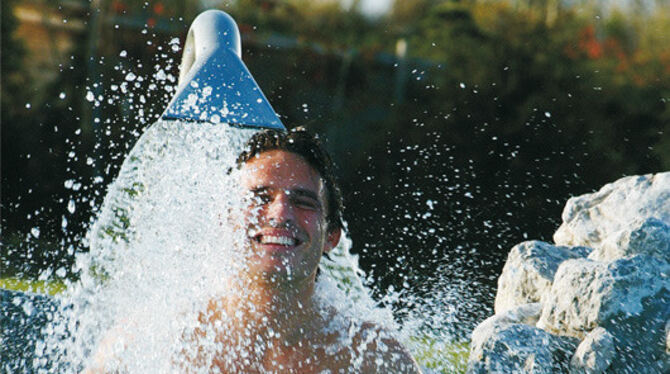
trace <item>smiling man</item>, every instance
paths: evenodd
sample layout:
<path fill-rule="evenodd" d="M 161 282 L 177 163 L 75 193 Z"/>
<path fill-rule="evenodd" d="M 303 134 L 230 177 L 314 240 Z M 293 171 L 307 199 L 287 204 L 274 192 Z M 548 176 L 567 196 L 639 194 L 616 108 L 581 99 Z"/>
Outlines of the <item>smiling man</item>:
<path fill-rule="evenodd" d="M 263 131 L 254 135 L 238 159 L 242 187 L 246 194 L 245 225 L 248 255 L 245 266 L 229 287 L 236 290 L 223 299 L 212 301 L 200 320 L 204 326 L 218 326 L 209 330 L 220 349 L 212 355 L 213 365 L 222 372 L 330 373 L 420 373 L 415 362 L 402 345 L 385 331 L 368 322 L 350 320 L 342 316 L 333 308 L 318 304 L 314 293 L 320 258 L 339 243 L 342 227 L 340 194 L 335 182 L 330 158 L 315 138 L 301 127 L 288 132 Z M 200 338 L 208 336 L 203 329 Z"/>
<path fill-rule="evenodd" d="M 175 358 L 173 364 L 181 372 L 274 373 L 420 373 L 419 368 L 405 348 L 386 331 L 368 321 L 352 319 L 341 314 L 334 307 L 318 301 L 329 295 L 314 295 L 320 258 L 338 244 L 343 226 L 341 216 L 342 206 L 340 194 L 335 182 L 330 158 L 316 139 L 301 127 L 288 132 L 267 130 L 254 134 L 237 160 L 238 169 L 231 175 L 239 178 L 244 204 L 239 222 L 233 222 L 243 238 L 238 261 L 238 271 L 222 280 L 228 292 L 211 299 L 199 317 L 197 326 L 182 336 L 185 348 Z M 93 372 L 104 372 L 111 348 L 119 338 L 115 338 L 102 343 L 101 349 L 93 360 Z"/>
<path fill-rule="evenodd" d="M 283 134 L 260 133 L 252 142 L 252 149 L 241 156 L 242 186 L 247 191 L 248 211 L 246 218 L 247 231 L 251 253 L 249 272 L 260 282 L 269 282 L 279 286 L 283 284 L 306 291 L 308 287 L 314 283 L 317 267 L 322 254 L 331 250 L 339 241 L 341 230 L 340 214 L 338 193 L 332 181 L 327 184 L 318 171 L 301 155 L 280 148 L 274 149 L 261 146 L 255 141 L 266 136 L 280 139 Z M 314 163 L 318 163 L 325 172 L 328 159 L 314 157 Z M 300 142 L 293 139 L 291 146 L 301 147 Z M 315 150 L 303 149 L 310 152 Z"/>

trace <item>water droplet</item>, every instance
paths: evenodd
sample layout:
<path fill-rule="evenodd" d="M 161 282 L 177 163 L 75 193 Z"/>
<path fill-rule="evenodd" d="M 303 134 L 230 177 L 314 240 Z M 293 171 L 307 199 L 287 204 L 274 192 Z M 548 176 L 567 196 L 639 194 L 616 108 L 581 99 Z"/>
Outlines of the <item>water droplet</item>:
<path fill-rule="evenodd" d="M 92 91 L 88 91 L 86 95 L 86 100 L 90 102 L 93 102 L 95 99 L 95 97 Z"/>
<path fill-rule="evenodd" d="M 122 50 L 119 55 L 121 57 L 125 57 L 127 56 L 127 52 L 126 50 Z"/>
<path fill-rule="evenodd" d="M 551 113 L 549 112 L 544 112 L 545 117 L 550 118 L 551 118 Z"/>
<path fill-rule="evenodd" d="M 61 278 L 65 277 L 66 273 L 66 271 L 64 267 L 61 267 L 55 271 L 56 275 Z"/>
<path fill-rule="evenodd" d="M 162 81 L 166 79 L 168 77 L 163 69 L 160 69 L 157 73 L 156 71 L 155 77 L 157 80 Z"/>
<path fill-rule="evenodd" d="M 40 234 L 40 229 L 38 227 L 34 227 L 31 229 L 31 233 L 34 238 L 39 238 Z"/>
<path fill-rule="evenodd" d="M 66 94 L 65 92 L 61 92 L 59 95 L 59 97 L 61 100 L 66 98 Z"/>
<path fill-rule="evenodd" d="M 459 85 L 461 89 L 462 87 L 462 89 L 466 88 L 466 85 L 465 84 L 461 82 Z"/>
<path fill-rule="evenodd" d="M 125 80 L 128 81 L 134 81 L 137 77 L 134 73 L 130 72 L 125 76 Z"/>
<path fill-rule="evenodd" d="M 31 104 L 30 103 L 26 103 L 25 106 L 26 109 L 30 109 L 31 108 Z"/>
<path fill-rule="evenodd" d="M 22 308 L 26 316 L 31 316 L 34 310 L 34 308 L 32 302 L 29 300 L 25 300 L 22 305 Z"/>

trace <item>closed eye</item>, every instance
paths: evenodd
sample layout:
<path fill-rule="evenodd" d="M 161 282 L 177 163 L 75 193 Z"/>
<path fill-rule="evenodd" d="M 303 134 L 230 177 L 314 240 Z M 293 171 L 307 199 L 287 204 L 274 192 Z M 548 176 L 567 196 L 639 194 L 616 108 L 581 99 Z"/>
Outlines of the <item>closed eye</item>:
<path fill-rule="evenodd" d="M 249 193 L 248 198 L 249 202 L 253 205 L 260 206 L 265 205 L 271 202 L 271 198 L 270 194 L 266 191 L 251 191 L 251 193 Z"/>
<path fill-rule="evenodd" d="M 320 206 L 319 202 L 309 198 L 305 197 L 301 197 L 293 200 L 293 204 L 298 207 L 305 209 L 312 210 L 317 210 L 321 207 Z"/>
<path fill-rule="evenodd" d="M 272 201 L 272 197 L 268 194 L 260 194 L 262 195 L 258 195 L 254 196 L 254 199 L 258 204 L 263 205 L 270 203 Z"/>

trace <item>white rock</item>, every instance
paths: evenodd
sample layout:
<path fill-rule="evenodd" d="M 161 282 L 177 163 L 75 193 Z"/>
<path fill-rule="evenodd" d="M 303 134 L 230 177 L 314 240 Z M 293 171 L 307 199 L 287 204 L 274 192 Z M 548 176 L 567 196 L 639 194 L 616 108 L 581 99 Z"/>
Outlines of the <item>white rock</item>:
<path fill-rule="evenodd" d="M 473 331 L 468 373 L 540 372 L 670 374 L 670 171 L 653 175 L 626 177 L 605 186 L 598 192 L 569 199 L 563 213 L 563 223 L 554 236 L 556 245 L 540 242 L 524 242 L 512 249 L 499 280 L 495 308 L 497 314 L 485 321 Z M 577 339 L 584 339 L 575 352 Z M 540 300 L 539 304 L 517 305 Z M 538 320 L 536 312 L 538 308 L 542 309 Z M 568 362 L 561 357 L 568 352 Z M 527 326 L 537 320 L 535 328 Z"/>
<path fill-rule="evenodd" d="M 511 324 L 523 324 L 534 325 L 538 322 L 542 308 L 540 303 L 531 303 L 529 304 L 522 305 L 490 317 L 478 325 L 472 333 L 472 346 L 480 345 L 498 330 L 501 328 Z"/>
<path fill-rule="evenodd" d="M 502 313 L 491 316 L 477 326 L 472 332 L 470 348 L 471 352 L 471 359 L 475 357 L 479 358 L 484 356 L 483 350 L 486 343 L 501 330 L 513 324 L 522 324 L 533 325 L 537 323 L 541 312 L 541 305 L 538 303 L 533 303 L 520 306 Z"/>
<path fill-rule="evenodd" d="M 632 368 L 650 367 L 665 357 L 665 323 L 670 317 L 670 264 L 654 257 L 638 255 L 631 258 L 620 259 L 609 263 L 598 262 L 586 259 L 567 260 L 559 266 L 550 292 L 544 295 L 542 301 L 543 309 L 537 326 L 553 333 L 581 338 L 599 326 L 605 328 L 614 337 L 617 354 L 611 366 L 624 372 Z"/>
<path fill-rule="evenodd" d="M 514 308 L 488 318 L 473 331 L 472 335 L 468 373 L 506 373 L 523 371 L 529 373 L 551 373 L 560 368 L 567 368 L 569 358 L 577 344 L 577 340 L 553 335 L 531 326 L 536 323 L 540 315 L 541 307 L 540 303 L 531 303 Z"/>
<path fill-rule="evenodd" d="M 543 293 L 549 290 L 553 281 L 554 275 L 559 265 L 565 260 L 584 257 L 591 251 L 587 247 L 574 247 L 556 246 L 540 241 L 527 241 L 513 247 L 509 254 L 501 275 L 498 280 L 498 288 L 495 301 L 495 313 L 497 314 L 523 304 L 539 302 Z"/>
<path fill-rule="evenodd" d="M 564 209 L 562 216 L 563 223 L 554 235 L 554 242 L 561 245 L 584 246 L 598 248 L 603 240 L 610 235 L 628 228 L 636 221 L 653 217 L 670 225 L 670 172 L 661 173 L 627 177 L 606 185 L 597 192 L 571 198 Z"/>
<path fill-rule="evenodd" d="M 589 256 L 590 259 L 602 261 L 610 261 L 639 254 L 643 254 L 659 258 L 666 262 L 670 262 L 670 226 L 662 221 L 653 217 L 651 218 L 636 220 L 631 227 L 610 235 L 604 239 L 600 247 L 595 249 Z"/>
<path fill-rule="evenodd" d="M 585 339 L 580 343 L 571 361 L 571 367 L 572 371 L 591 374 L 600 373 L 604 372 L 611 364 L 616 353 L 614 343 L 614 337 L 605 329 L 601 327 L 597 327 L 587 335 Z"/>
<path fill-rule="evenodd" d="M 569 367 L 569 361 L 578 341 L 572 338 L 553 335 L 535 327 L 524 324 L 510 324 L 504 323 L 499 325 L 490 324 L 482 330 L 477 332 L 477 340 L 474 331 L 467 373 L 548 373 L 565 372 Z"/>

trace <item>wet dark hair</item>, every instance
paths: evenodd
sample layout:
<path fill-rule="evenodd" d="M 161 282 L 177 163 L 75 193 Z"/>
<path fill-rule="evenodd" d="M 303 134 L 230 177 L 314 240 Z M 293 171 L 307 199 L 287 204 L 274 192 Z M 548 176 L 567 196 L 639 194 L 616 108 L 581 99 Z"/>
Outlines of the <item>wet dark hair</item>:
<path fill-rule="evenodd" d="M 255 133 L 247 143 L 243 151 L 237 158 L 238 167 L 260 154 L 272 150 L 282 150 L 296 154 L 303 158 L 308 164 L 318 172 L 324 182 L 326 190 L 327 210 L 327 219 L 329 231 L 338 228 L 343 229 L 342 214 L 343 206 L 341 193 L 335 179 L 333 161 L 323 147 L 319 139 L 308 132 L 304 127 L 300 126 L 287 131 L 281 131 L 266 129 Z"/>

